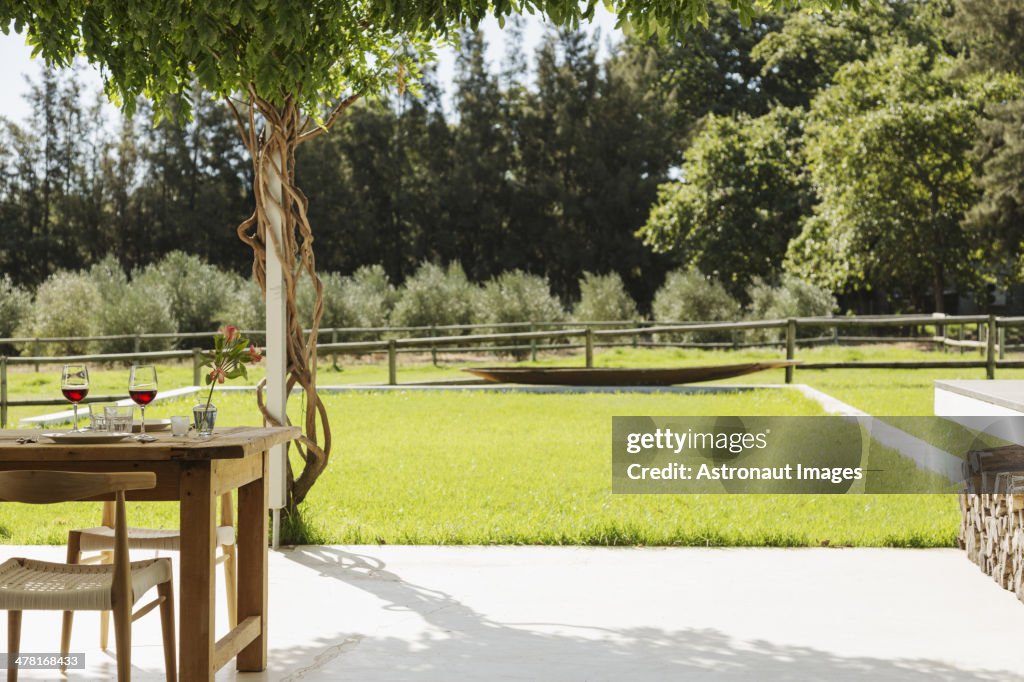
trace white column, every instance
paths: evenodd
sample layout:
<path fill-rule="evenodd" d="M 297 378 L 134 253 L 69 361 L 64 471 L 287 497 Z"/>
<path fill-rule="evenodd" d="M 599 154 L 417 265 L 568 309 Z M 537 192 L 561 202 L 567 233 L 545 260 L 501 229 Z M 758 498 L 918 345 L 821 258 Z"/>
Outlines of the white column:
<path fill-rule="evenodd" d="M 281 423 L 286 423 L 286 413 L 287 395 L 286 390 L 287 368 L 286 318 L 287 314 L 286 297 L 283 274 L 283 266 L 273 245 L 274 238 L 281 243 L 284 218 L 278 206 L 282 200 L 282 181 L 273 164 L 267 163 L 267 188 L 270 196 L 279 203 L 265 206 L 269 229 L 274 235 L 267 234 L 266 253 L 266 378 L 266 406 L 269 413 Z M 269 505 L 274 512 L 273 535 L 273 546 L 278 547 L 280 509 L 285 506 L 287 498 L 286 462 L 287 445 L 276 445 L 269 452 Z M 278 158 L 279 167 L 283 169 L 283 158 Z"/>

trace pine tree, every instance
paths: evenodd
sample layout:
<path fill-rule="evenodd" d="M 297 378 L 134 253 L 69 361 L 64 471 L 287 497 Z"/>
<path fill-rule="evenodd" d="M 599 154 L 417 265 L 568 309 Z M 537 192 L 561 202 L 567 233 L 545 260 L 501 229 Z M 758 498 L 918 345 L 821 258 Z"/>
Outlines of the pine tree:
<path fill-rule="evenodd" d="M 1003 285 L 1019 282 L 1024 275 L 1024 6 L 1015 0 L 959 0 L 955 14 L 948 23 L 951 37 L 959 42 L 967 54 L 968 78 L 990 79 L 1002 75 L 1014 80 L 1015 97 L 987 102 L 979 125 L 980 133 L 973 151 L 976 182 L 981 196 L 962 221 L 973 240 L 984 248 L 986 273 L 989 279 Z"/>

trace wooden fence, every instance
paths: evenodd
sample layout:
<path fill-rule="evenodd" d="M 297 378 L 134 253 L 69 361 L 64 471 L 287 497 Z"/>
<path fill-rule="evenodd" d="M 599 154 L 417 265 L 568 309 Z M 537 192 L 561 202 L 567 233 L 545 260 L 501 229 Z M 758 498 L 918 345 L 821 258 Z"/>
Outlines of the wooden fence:
<path fill-rule="evenodd" d="M 373 327 L 320 329 L 318 351 L 324 355 L 352 354 L 387 353 L 389 385 L 397 385 L 398 353 L 429 352 L 435 364 L 439 354 L 470 352 L 516 353 L 536 359 L 540 351 L 583 349 L 586 367 L 592 367 L 595 347 L 688 347 L 713 348 L 780 347 L 786 359 L 797 359 L 797 348 L 802 345 L 891 342 L 901 340 L 929 343 L 964 354 L 969 351 L 980 353 L 978 360 L 820 362 L 801 364 L 799 369 L 868 369 L 985 368 L 987 378 L 994 378 L 996 367 L 1024 367 L 1024 360 L 1005 360 L 1005 351 L 1024 348 L 1005 344 L 1007 329 L 1024 327 L 1024 317 L 903 315 L 897 316 L 815 317 L 729 322 L 681 322 L 623 321 L 511 323 L 417 327 Z M 40 355 L 39 350 L 44 344 L 122 340 L 132 340 L 137 350 L 144 339 L 210 340 L 211 333 L 181 333 L 57 338 L 0 338 L 0 347 L 18 344 L 36 351 L 33 355 L 0 356 L 0 426 L 7 423 L 8 406 L 59 405 L 66 401 L 58 399 L 8 399 L 8 367 L 24 365 L 64 364 L 71 362 L 154 362 L 164 360 L 192 360 L 194 385 L 201 384 L 201 349 L 55 356 Z M 778 338 L 749 342 L 738 341 L 743 332 L 774 330 Z M 881 329 L 931 330 L 927 336 L 879 336 Z M 732 342 L 693 340 L 693 334 L 732 335 Z M 338 341 L 339 336 L 378 335 L 376 340 Z M 115 400 L 126 396 L 90 396 L 85 402 Z M 869 330 L 872 334 L 840 335 L 840 330 Z M 785 381 L 792 384 L 796 367 L 785 369 Z M 489 329 L 528 329 L 493 333 L 472 333 Z M 261 329 L 243 332 L 257 339 L 265 333 Z M 801 331 L 831 331 L 801 338 Z"/>

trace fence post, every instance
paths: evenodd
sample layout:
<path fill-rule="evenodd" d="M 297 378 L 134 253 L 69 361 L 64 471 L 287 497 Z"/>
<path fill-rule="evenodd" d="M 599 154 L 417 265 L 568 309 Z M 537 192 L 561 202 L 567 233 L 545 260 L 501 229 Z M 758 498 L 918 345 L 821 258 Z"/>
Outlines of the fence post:
<path fill-rule="evenodd" d="M 936 323 L 935 336 L 945 338 L 946 328 L 944 324 L 941 321 Z M 932 316 L 937 319 L 941 320 L 945 318 L 947 314 L 943 313 L 935 312 Z M 945 344 L 943 342 L 943 348 L 945 348 Z"/>
<path fill-rule="evenodd" d="M 995 378 L 995 373 L 996 355 L 995 348 L 997 336 L 997 328 L 996 317 L 990 314 L 987 326 L 986 337 L 986 378 L 990 380 Z"/>
<path fill-rule="evenodd" d="M 786 330 L 786 359 L 791 360 L 795 359 L 796 336 L 797 322 L 795 318 L 788 318 Z M 790 365 L 785 368 L 785 383 L 789 384 L 793 383 L 794 373 L 794 367 Z"/>
<path fill-rule="evenodd" d="M 587 327 L 585 331 L 585 352 L 586 368 L 593 368 L 593 328 Z"/>
<path fill-rule="evenodd" d="M 537 338 L 530 338 L 530 345 L 531 361 L 536 362 L 537 360 Z M 529 331 L 532 333 L 536 331 L 536 325 L 532 323 L 529 326 Z"/>
<path fill-rule="evenodd" d="M 201 386 L 201 350 L 198 348 L 193 348 L 192 351 L 193 377 L 193 386 Z"/>
<path fill-rule="evenodd" d="M 947 330 L 945 325 L 940 322 L 936 322 L 933 338 L 939 339 L 940 348 L 943 353 L 947 353 L 947 348 L 945 342 L 946 334 Z M 946 317 L 946 313 L 932 312 L 932 317 L 938 320 L 942 320 Z"/>
<path fill-rule="evenodd" d="M 334 371 L 340 371 L 338 365 L 338 354 L 335 350 L 332 355 L 332 367 Z M 337 341 L 337 329 L 332 327 L 331 334 L 331 343 L 336 345 Z"/>
<path fill-rule="evenodd" d="M 958 328 L 959 354 L 963 355 L 965 351 L 964 343 L 965 339 L 965 326 L 962 322 Z"/>
<path fill-rule="evenodd" d="M 389 385 L 397 385 L 397 353 L 396 340 L 391 338 L 388 342 L 388 369 Z"/>
<path fill-rule="evenodd" d="M 998 348 L 998 357 L 1000 361 L 1005 359 L 1006 327 L 998 326 L 998 332 L 997 342 Z"/>
<path fill-rule="evenodd" d="M 38 358 L 41 354 L 41 350 L 40 343 L 38 337 L 34 341 L 32 348 L 33 348 L 33 355 Z M 36 362 L 34 365 L 34 370 L 37 374 L 40 370 L 40 363 Z"/>
<path fill-rule="evenodd" d="M 6 428 L 8 409 L 8 393 L 7 370 L 7 359 L 6 355 L 0 355 L 0 429 Z"/>
<path fill-rule="evenodd" d="M 141 350 L 141 340 L 139 336 L 135 336 L 133 340 L 133 351 L 138 354 Z"/>
<path fill-rule="evenodd" d="M 431 353 L 432 363 L 436 368 L 437 364 L 437 350 L 436 345 L 432 343 L 431 346 Z M 436 325 L 432 324 L 431 326 L 430 333 L 431 337 L 437 337 Z"/>
<path fill-rule="evenodd" d="M 639 340 L 640 333 L 636 333 L 632 335 L 632 347 L 637 349 Z M 634 321 L 634 325 L 637 330 L 641 329 L 643 325 L 641 321 Z"/>

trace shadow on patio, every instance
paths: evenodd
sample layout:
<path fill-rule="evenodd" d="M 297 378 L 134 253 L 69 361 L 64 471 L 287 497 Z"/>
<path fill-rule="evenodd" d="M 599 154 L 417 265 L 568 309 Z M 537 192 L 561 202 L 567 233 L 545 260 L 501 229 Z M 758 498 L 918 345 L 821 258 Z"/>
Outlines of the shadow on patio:
<path fill-rule="evenodd" d="M 939 649 L 935 658 L 847 656 L 807 646 L 783 644 L 762 639 L 741 640 L 717 628 L 591 627 L 579 622 L 541 622 L 499 621 L 474 609 L 450 593 L 406 580 L 377 556 L 334 547 L 300 547 L 281 554 L 290 561 L 373 596 L 391 616 L 398 616 L 395 635 L 369 624 L 366 630 L 304 640 L 310 645 L 273 651 L 273 669 L 283 674 L 282 680 L 368 679 L 373 680 L 540 679 L 574 680 L 615 679 L 726 679 L 791 680 L 999 680 L 1022 679 L 1018 671 L 967 669 L 945 660 L 946 652 Z M 345 605 L 322 603 L 322 607 L 343 610 Z M 505 590 L 497 581 L 490 587 L 499 594 Z M 781 611 L 775 617 L 785 620 L 790 615 Z M 479 571 L 473 580 L 488 580 Z M 655 609 L 672 609 L 671 605 L 659 604 Z M 551 612 L 550 603 L 539 610 Z"/>

